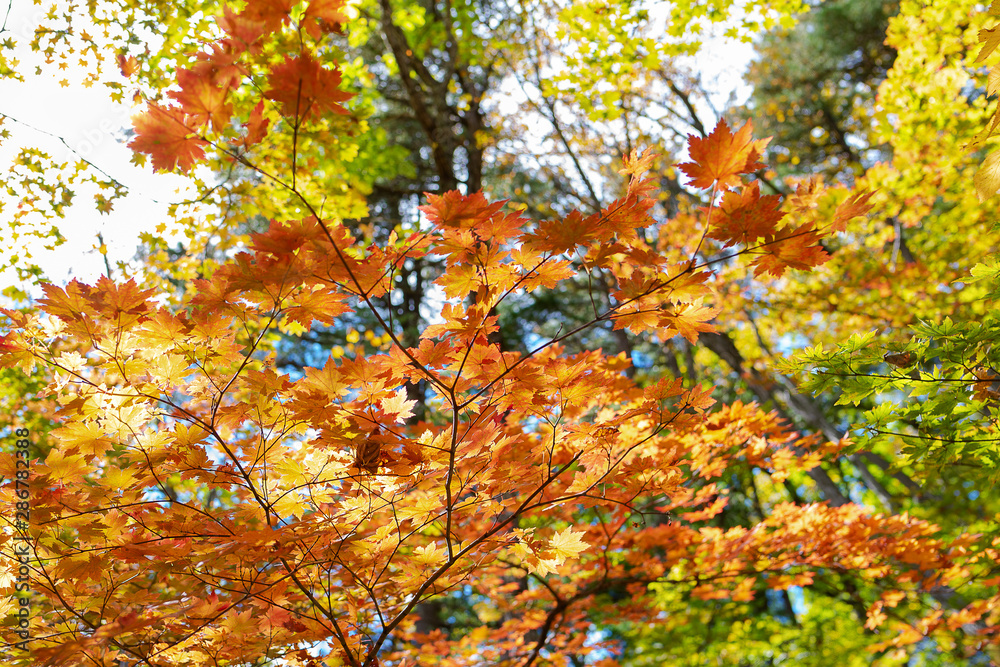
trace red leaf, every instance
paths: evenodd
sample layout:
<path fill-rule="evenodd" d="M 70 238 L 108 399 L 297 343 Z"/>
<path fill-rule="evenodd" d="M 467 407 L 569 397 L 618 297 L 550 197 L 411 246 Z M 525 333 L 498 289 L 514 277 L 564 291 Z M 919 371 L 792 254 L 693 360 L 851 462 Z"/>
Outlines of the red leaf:
<path fill-rule="evenodd" d="M 0 337 L 0 353 L 11 352 L 15 351 L 18 349 L 17 345 L 12 342 L 11 334 L 6 334 Z"/>
<path fill-rule="evenodd" d="M 254 21 L 259 21 L 263 23 L 267 32 L 273 32 L 283 24 L 287 24 L 290 19 L 289 15 L 294 5 L 296 4 L 294 0 L 255 0 L 246 4 L 246 6 L 239 16 Z"/>
<path fill-rule="evenodd" d="M 504 202 L 489 203 L 481 191 L 477 192 L 471 195 L 464 195 L 455 189 L 439 196 L 427 193 L 427 205 L 418 208 L 428 216 L 431 222 L 447 227 L 453 227 L 462 229 L 471 228 L 497 214 L 504 207 Z"/>
<path fill-rule="evenodd" d="M 306 28 L 314 38 L 318 38 L 322 32 L 331 32 L 342 34 L 342 24 L 346 23 L 348 18 L 343 12 L 344 0 L 310 0 L 303 17 L 314 19 L 314 23 L 307 23 Z"/>
<path fill-rule="evenodd" d="M 223 40 L 223 44 L 211 44 L 211 52 L 203 52 L 198 55 L 199 60 L 192 65 L 191 72 L 217 87 L 226 90 L 237 87 L 241 81 L 248 73 L 245 67 L 241 62 L 241 58 L 245 49 L 242 44 L 238 45 L 233 39 Z"/>
<path fill-rule="evenodd" d="M 779 278 L 787 268 L 806 270 L 824 263 L 830 257 L 819 243 L 820 236 L 811 221 L 796 228 L 785 227 L 777 231 L 774 239 L 764 246 L 765 254 L 753 262 L 755 277 L 765 273 Z"/>
<path fill-rule="evenodd" d="M 218 26 L 232 38 L 226 41 L 237 50 L 255 50 L 251 48 L 267 31 L 264 21 L 247 16 L 245 12 L 238 14 L 228 7 L 224 7 L 224 14 L 216 19 Z"/>

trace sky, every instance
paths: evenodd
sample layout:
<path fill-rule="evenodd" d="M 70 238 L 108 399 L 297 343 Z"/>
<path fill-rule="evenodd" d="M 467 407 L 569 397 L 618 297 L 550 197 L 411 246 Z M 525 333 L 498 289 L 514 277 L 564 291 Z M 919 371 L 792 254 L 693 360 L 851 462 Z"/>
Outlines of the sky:
<path fill-rule="evenodd" d="M 77 198 L 59 227 L 67 242 L 55 250 L 45 250 L 42 243 L 21 240 L 50 279 L 61 284 L 75 278 L 91 284 L 105 271 L 103 258 L 94 250 L 98 231 L 103 235 L 111 263 L 133 259 L 140 234 L 167 220 L 167 204 L 190 198 L 193 194 L 187 178 L 170 174 L 155 174 L 150 166 L 139 167 L 131 163 L 127 131 L 137 110 L 129 103 L 113 103 L 109 98 L 108 91 L 98 85 L 88 89 L 78 82 L 83 78 L 78 68 L 56 73 L 53 67 L 43 67 L 43 74 L 34 76 L 35 66 L 44 63 L 28 46 L 44 8 L 23 0 L 11 0 L 1 40 L 13 37 L 16 43 L 14 54 L 22 63 L 17 69 L 25 75 L 25 83 L 0 78 L 0 113 L 8 116 L 3 126 L 12 136 L 0 144 L 0 169 L 7 170 L 20 147 L 29 146 L 41 149 L 58 162 L 85 159 L 128 188 L 128 197 L 116 201 L 110 215 L 99 214 L 93 202 L 96 186 L 74 188 Z M 722 97 L 732 90 L 745 97 L 741 77 L 752 54 L 751 45 L 722 42 L 706 45 L 696 63 L 708 81 L 716 78 Z M 0 273 L 0 288 L 16 283 L 16 277 L 10 272 Z M 5 209 L 9 211 L 17 204 L 0 191 L 0 199 L 7 197 Z M 64 78 L 70 85 L 60 85 Z"/>
<path fill-rule="evenodd" d="M 12 134 L 0 147 L 0 170 L 9 170 L 11 161 L 21 147 L 32 146 L 45 151 L 56 161 L 86 159 L 129 188 L 128 196 L 116 202 L 110 215 L 99 214 L 93 202 L 96 187 L 76 189 L 76 201 L 59 226 L 67 242 L 54 251 L 45 251 L 38 242 L 28 247 L 51 280 L 63 282 L 75 277 L 87 283 L 96 280 L 104 271 L 104 259 L 93 250 L 97 232 L 101 232 L 107 245 L 110 260 L 128 260 L 134 256 L 140 232 L 150 230 L 166 218 L 167 203 L 184 200 L 189 192 L 187 178 L 166 174 L 155 174 L 150 166 L 138 167 L 131 163 L 125 130 L 131 127 L 130 118 L 135 111 L 130 104 L 117 104 L 111 101 L 107 90 L 98 86 L 87 88 L 76 82 L 83 78 L 77 71 L 61 72 L 58 78 L 49 66 L 41 75 L 32 75 L 43 59 L 28 48 L 41 8 L 26 0 L 12 0 L 7 18 L 6 30 L 0 39 L 13 38 L 16 42 L 15 56 L 22 61 L 18 69 L 27 80 L 23 83 L 0 78 L 0 113 L 9 117 L 2 126 Z M 17 279 L 10 272 L 0 275 L 0 287 L 11 284 Z M 64 77 L 71 85 L 63 87 L 58 81 Z"/>

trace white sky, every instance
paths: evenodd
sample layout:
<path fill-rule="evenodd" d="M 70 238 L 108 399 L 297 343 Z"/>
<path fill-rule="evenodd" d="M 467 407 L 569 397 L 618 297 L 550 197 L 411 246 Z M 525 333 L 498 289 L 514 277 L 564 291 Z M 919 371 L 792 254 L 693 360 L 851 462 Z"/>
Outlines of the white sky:
<path fill-rule="evenodd" d="M 106 88 L 96 85 L 88 89 L 77 83 L 83 77 L 72 70 L 55 74 L 55 66 L 43 67 L 43 75 L 34 75 L 36 65 L 44 61 L 28 47 L 41 8 L 25 0 L 14 0 L 7 22 L 7 31 L 0 38 L 12 37 L 18 45 L 14 53 L 21 62 L 18 70 L 27 80 L 23 83 L 0 78 L 0 112 L 23 123 L 15 123 L 9 117 L 3 125 L 12 135 L 0 145 L 0 170 L 7 170 L 18 150 L 23 147 L 37 147 L 58 162 L 87 159 L 129 189 L 128 196 L 115 202 L 112 214 L 103 216 L 96 210 L 93 197 L 97 190 L 94 186 L 75 188 L 76 198 L 59 227 L 67 242 L 53 252 L 44 250 L 41 243 L 32 243 L 30 248 L 35 260 L 53 281 L 64 282 L 73 277 L 91 283 L 104 272 L 103 258 L 93 250 L 98 232 L 103 234 L 111 261 L 132 259 L 140 232 L 150 230 L 166 218 L 166 204 L 186 198 L 178 189 L 186 191 L 187 179 L 169 174 L 154 174 L 151 167 L 140 168 L 129 163 L 132 153 L 126 146 L 125 129 L 131 127 L 130 117 L 133 112 L 130 105 L 113 103 Z M 0 273 L 0 287 L 16 282 L 15 275 Z M 69 87 L 61 87 L 58 80 L 64 77 L 70 81 Z M 68 146 L 45 132 L 63 138 Z"/>

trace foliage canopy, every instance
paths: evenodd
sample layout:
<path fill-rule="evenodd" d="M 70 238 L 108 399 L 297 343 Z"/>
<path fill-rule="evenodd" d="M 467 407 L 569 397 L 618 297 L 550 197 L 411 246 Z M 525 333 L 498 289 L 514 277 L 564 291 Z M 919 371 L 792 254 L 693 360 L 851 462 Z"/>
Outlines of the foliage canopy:
<path fill-rule="evenodd" d="M 744 116 L 790 103 L 811 112 L 779 119 L 776 143 L 754 135 L 754 122 L 705 121 L 714 100 L 681 56 L 698 51 L 700 26 L 730 19 L 730 3 L 679 3 L 669 18 L 642 4 L 249 0 L 245 3 L 96 3 L 48 12 L 29 45 L 57 67 L 75 56 L 113 96 L 144 101 L 129 142 L 137 163 L 188 175 L 203 196 L 171 207 L 171 219 L 146 235 L 135 263 L 119 262 L 94 284 L 29 285 L 42 271 L 13 258 L 24 286 L 9 290 L 0 350 L 5 430 L 31 434 L 31 454 L 0 453 L 0 502 L 31 517 L 8 516 L 0 537 L 3 638 L 10 665 L 462 665 L 829 664 L 986 663 L 1000 661 L 996 518 L 998 361 L 996 230 L 988 230 L 991 157 L 969 153 L 989 132 L 986 97 L 968 89 L 996 41 L 971 2 L 828 3 L 800 20 L 855 33 L 863 52 L 805 36 L 835 33 L 791 27 L 799 3 L 753 3 L 729 25 L 735 35 L 774 28 L 760 48 L 778 61 L 819 51 L 816 77 L 756 65 L 757 96 Z M 22 204 L 9 220 L 11 232 L 56 238 L 70 189 L 14 170 L 7 188 Z M 24 148 L 15 159 L 32 173 L 67 172 L 105 188 L 94 203 L 107 213 L 127 187 L 85 160 L 71 167 Z M 877 43 L 861 16 L 885 21 L 887 44 Z M 525 100 L 516 114 L 503 111 L 511 85 Z M 4 56 L 3 76 L 21 78 L 16 61 Z M 784 97 L 765 85 L 789 74 Z"/>

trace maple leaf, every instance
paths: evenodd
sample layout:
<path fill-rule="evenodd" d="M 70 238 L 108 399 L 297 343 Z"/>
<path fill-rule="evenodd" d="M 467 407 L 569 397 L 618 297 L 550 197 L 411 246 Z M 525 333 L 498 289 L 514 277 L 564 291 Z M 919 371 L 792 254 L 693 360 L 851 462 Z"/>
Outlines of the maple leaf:
<path fill-rule="evenodd" d="M 462 298 L 478 289 L 483 283 L 479 268 L 471 264 L 465 263 L 458 263 L 456 267 L 436 279 L 435 283 L 443 287 L 445 294 L 448 298 Z"/>
<path fill-rule="evenodd" d="M 309 54 L 294 56 L 287 56 L 282 63 L 272 68 L 268 78 L 269 88 L 265 93 L 266 97 L 279 103 L 285 115 L 304 120 L 320 115 L 324 111 L 339 114 L 349 113 L 341 104 L 354 96 L 350 93 L 340 90 L 341 76 L 339 69 L 326 69 Z"/>
<path fill-rule="evenodd" d="M 406 391 L 400 390 L 390 397 L 382 399 L 380 403 L 380 407 L 385 414 L 394 418 L 397 423 L 401 423 L 413 415 L 412 409 L 416 404 L 416 400 L 406 400 Z"/>
<path fill-rule="evenodd" d="M 979 30 L 978 35 L 978 40 L 982 45 L 979 53 L 976 59 L 977 63 L 987 59 L 1000 45 L 1000 26 L 996 26 L 992 28 L 984 28 Z"/>
<path fill-rule="evenodd" d="M 0 353 L 6 353 L 18 350 L 19 348 L 12 338 L 12 334 L 8 333 L 0 337 Z"/>
<path fill-rule="evenodd" d="M 761 169 L 764 165 L 758 161 L 770 139 L 752 140 L 752 123 L 748 120 L 734 135 L 724 120 L 720 120 L 715 129 L 705 138 L 689 137 L 688 150 L 691 161 L 677 166 L 692 179 L 691 185 L 698 188 L 709 188 L 718 183 L 718 188 L 727 188 L 738 183 L 740 174 L 749 174 Z"/>
<path fill-rule="evenodd" d="M 251 112 L 249 119 L 245 126 L 247 130 L 246 134 L 243 140 L 243 144 L 248 147 L 259 143 L 263 140 L 267 133 L 270 120 L 263 117 L 264 103 L 260 100 Z"/>
<path fill-rule="evenodd" d="M 436 543 L 433 542 L 427 545 L 418 547 L 411 554 L 411 559 L 418 564 L 428 566 L 438 566 L 447 556 L 444 550 L 438 548 Z"/>
<path fill-rule="evenodd" d="M 787 268 L 808 269 L 819 265 L 828 260 L 829 256 L 819 243 L 820 236 L 813 223 L 807 223 L 797 227 L 785 227 L 777 231 L 763 247 L 765 253 L 753 263 L 755 277 L 766 273 L 779 278 Z"/>
<path fill-rule="evenodd" d="M 708 233 L 709 237 L 723 241 L 726 247 L 738 244 L 749 245 L 774 232 L 776 223 L 785 216 L 779 209 L 782 200 L 776 195 L 760 196 L 759 182 L 755 181 L 737 191 L 726 191 L 712 217 L 712 223 Z"/>
<path fill-rule="evenodd" d="M 242 635 L 256 631 L 261 621 L 254 618 L 254 614 L 252 609 L 246 609 L 245 611 L 227 614 L 222 623 L 222 627 L 235 639 Z"/>
<path fill-rule="evenodd" d="M 573 277 L 575 273 L 572 269 L 570 262 L 565 260 L 551 260 L 526 270 L 521 284 L 526 291 L 530 292 L 542 287 L 554 288 L 562 281 Z"/>
<path fill-rule="evenodd" d="M 305 12 L 305 16 L 313 17 L 331 23 L 343 23 L 347 22 L 348 18 L 344 12 L 345 0 L 310 0 Z"/>
<path fill-rule="evenodd" d="M 119 53 L 116 57 L 116 61 L 123 77 L 128 78 L 132 76 L 139 68 L 139 62 L 134 56 L 127 56 L 123 53 Z"/>
<path fill-rule="evenodd" d="M 656 187 L 655 179 L 645 179 L 645 175 L 652 169 L 656 160 L 660 156 L 649 148 L 640 153 L 636 148 L 632 153 L 623 158 L 623 165 L 618 173 L 629 176 L 628 195 L 642 197 L 648 196 Z"/>
<path fill-rule="evenodd" d="M 994 67 L 989 70 L 987 85 L 987 95 L 992 97 L 1000 93 L 1000 67 Z"/>
<path fill-rule="evenodd" d="M 641 178 L 643 176 L 652 169 L 655 161 L 659 156 L 650 149 L 641 152 L 637 149 L 633 149 L 632 153 L 623 158 L 623 165 L 618 171 L 619 174 L 627 175 Z"/>
<path fill-rule="evenodd" d="M 217 25 L 231 37 L 229 44 L 237 51 L 253 50 L 269 29 L 264 20 L 254 18 L 244 13 L 238 13 L 228 6 L 224 6 L 222 15 L 216 18 Z"/>
<path fill-rule="evenodd" d="M 103 314 L 120 322 L 122 327 L 127 327 L 132 323 L 138 321 L 152 310 L 148 299 L 155 293 L 155 289 L 141 290 L 135 280 L 131 278 L 124 282 L 116 282 L 105 276 L 101 276 L 93 287 L 80 286 L 92 308 Z"/>
<path fill-rule="evenodd" d="M 345 3 L 343 0 L 310 0 L 303 17 L 314 19 L 310 22 L 307 22 L 306 27 L 310 35 L 315 39 L 319 39 L 323 33 L 330 32 L 342 34 L 342 24 L 348 22 L 348 17 L 343 11 Z"/>
<path fill-rule="evenodd" d="M 974 175 L 974 185 L 980 201 L 984 201 L 995 195 L 1000 189 L 1000 149 L 990 153 L 986 158 L 983 163 Z"/>
<path fill-rule="evenodd" d="M 179 70 L 177 77 L 181 88 L 180 92 L 172 92 L 168 95 L 177 101 L 187 116 L 187 122 L 197 126 L 209 124 L 217 131 L 225 127 L 232 114 L 232 106 L 226 102 L 228 90 L 217 85 L 205 76 L 189 70 Z"/>
<path fill-rule="evenodd" d="M 586 531 L 575 531 L 568 527 L 563 530 L 558 532 L 552 537 L 547 546 L 547 551 L 560 560 L 573 558 L 590 547 L 582 538 Z"/>
<path fill-rule="evenodd" d="M 150 103 L 146 111 L 132 119 L 136 135 L 128 145 L 133 151 L 150 154 L 155 169 L 169 171 L 177 167 L 186 172 L 198 161 L 205 157 L 204 148 L 207 144 L 188 124 L 183 112 L 175 108 L 165 108 L 155 103 Z"/>
<path fill-rule="evenodd" d="M 241 15 L 249 19 L 260 22 L 266 26 L 267 31 L 274 31 L 283 24 L 291 20 L 290 14 L 296 2 L 295 0 L 255 0 L 247 4 Z"/>
<path fill-rule="evenodd" d="M 439 196 L 432 194 L 427 195 L 427 204 L 418 208 L 425 213 L 431 221 L 446 227 L 455 227 L 461 229 L 471 228 L 479 225 L 498 213 L 503 207 L 505 202 L 489 203 L 481 190 L 468 196 L 456 190 L 451 190 Z"/>
<path fill-rule="evenodd" d="M 319 289 L 310 291 L 306 291 L 289 299 L 286 303 L 291 302 L 286 307 L 286 318 L 290 321 L 298 322 L 308 327 L 313 322 L 333 323 L 338 316 L 352 310 L 345 302 L 345 296 Z"/>
<path fill-rule="evenodd" d="M 855 193 L 839 205 L 836 210 L 833 222 L 831 224 L 831 229 L 836 232 L 842 232 L 846 230 L 847 223 L 854 218 L 862 216 L 868 213 L 874 207 L 869 202 L 874 193 L 873 191 Z"/>
<path fill-rule="evenodd" d="M 525 237 L 525 241 L 533 251 L 547 252 L 566 252 L 580 245 L 586 244 L 598 237 L 600 233 L 595 224 L 601 216 L 595 215 L 585 217 L 578 211 L 573 211 L 564 218 L 543 221 L 538 224 L 536 229 Z"/>
<path fill-rule="evenodd" d="M 721 311 L 719 307 L 702 306 L 701 298 L 690 304 L 681 304 L 676 306 L 670 311 L 660 314 L 658 323 L 659 327 L 674 329 L 692 343 L 696 341 L 700 332 L 713 332 L 716 328 L 710 323 Z"/>

